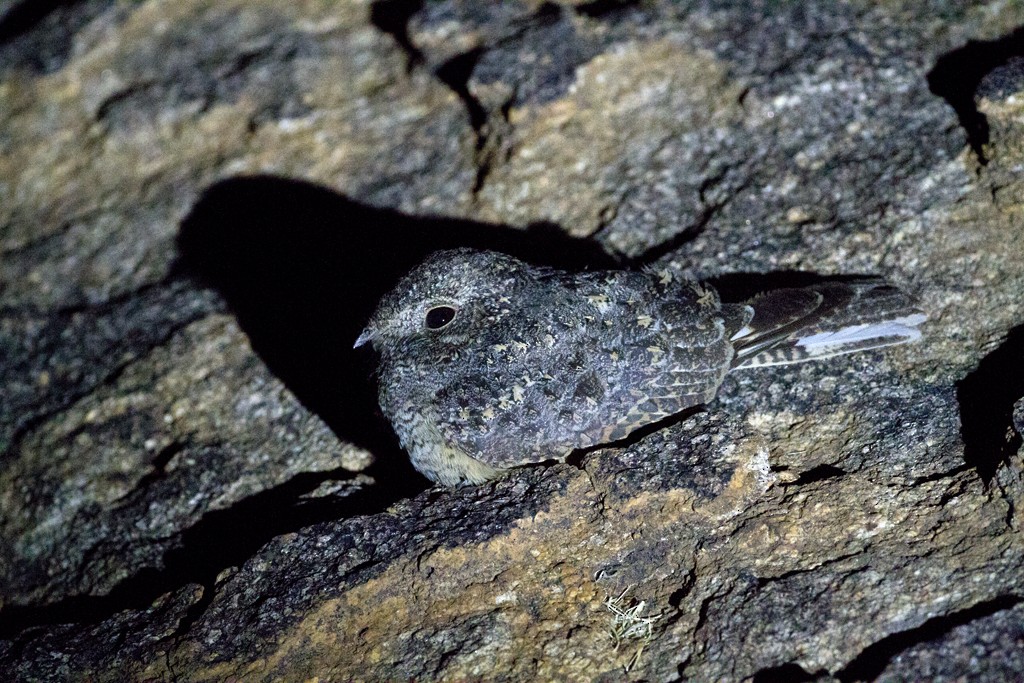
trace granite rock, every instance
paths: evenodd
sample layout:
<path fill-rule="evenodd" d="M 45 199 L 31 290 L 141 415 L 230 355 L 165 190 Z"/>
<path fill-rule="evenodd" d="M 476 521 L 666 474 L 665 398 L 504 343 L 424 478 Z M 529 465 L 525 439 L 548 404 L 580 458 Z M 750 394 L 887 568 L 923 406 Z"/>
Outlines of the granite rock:
<path fill-rule="evenodd" d="M 566 680 L 1001 680 L 1020 669 L 1023 545 L 1024 245 L 1018 237 L 1024 202 L 1020 7 L 1004 3 L 461 2 L 388 0 L 302 3 L 90 0 L 67 3 L 0 2 L 0 541 L 0 668 L 9 680 Z M 534 260 L 585 267 L 658 265 L 713 280 L 726 299 L 835 274 L 880 274 L 917 296 L 929 317 L 919 344 L 806 364 L 733 373 L 713 404 L 560 464 L 525 467 L 483 487 L 431 488 L 410 469 L 375 409 L 369 362 L 349 347 L 377 297 L 426 250 L 462 244 L 503 249 Z"/>

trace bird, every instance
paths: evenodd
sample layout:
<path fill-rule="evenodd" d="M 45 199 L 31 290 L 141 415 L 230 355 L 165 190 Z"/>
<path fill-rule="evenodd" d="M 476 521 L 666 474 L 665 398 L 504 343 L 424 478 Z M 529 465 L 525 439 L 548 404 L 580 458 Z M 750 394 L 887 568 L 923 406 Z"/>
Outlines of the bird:
<path fill-rule="evenodd" d="M 449 486 L 484 483 L 519 465 L 565 460 L 573 451 L 620 441 L 635 430 L 713 400 L 726 375 L 733 370 L 801 362 L 913 341 L 922 336 L 918 326 L 927 318 L 910 297 L 876 276 L 825 282 L 804 287 L 772 289 L 740 303 L 724 303 L 714 287 L 667 269 L 649 268 L 571 272 L 529 263 L 499 252 L 464 248 L 433 252 L 383 296 L 353 346 L 371 345 L 376 352 L 379 404 L 415 468 L 434 483 Z"/>

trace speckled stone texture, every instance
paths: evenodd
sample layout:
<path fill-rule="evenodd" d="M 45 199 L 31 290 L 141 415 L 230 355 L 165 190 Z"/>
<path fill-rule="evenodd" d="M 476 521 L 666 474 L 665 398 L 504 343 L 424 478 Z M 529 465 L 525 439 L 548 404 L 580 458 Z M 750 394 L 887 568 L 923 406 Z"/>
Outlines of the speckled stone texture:
<path fill-rule="evenodd" d="M 436 680 L 1007 680 L 1024 668 L 1024 451 L 1024 239 L 1024 6 L 1017 2 L 554 2 L 167 0 L 0 0 L 0 673 L 9 681 Z M 430 250 L 458 246 L 493 248 L 563 267 L 664 266 L 712 280 L 727 299 L 832 274 L 879 274 L 917 296 L 929 316 L 920 344 L 808 364 L 735 372 L 713 403 L 616 445 L 578 453 L 565 464 L 524 467 L 487 486 L 433 489 L 409 465 L 375 406 L 371 359 L 350 347 L 380 295 Z"/>

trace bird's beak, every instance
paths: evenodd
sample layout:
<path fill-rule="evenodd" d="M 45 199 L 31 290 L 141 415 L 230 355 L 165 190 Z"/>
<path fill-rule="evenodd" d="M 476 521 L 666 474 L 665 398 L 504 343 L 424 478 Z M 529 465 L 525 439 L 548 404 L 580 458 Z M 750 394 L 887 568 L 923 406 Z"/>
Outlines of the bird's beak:
<path fill-rule="evenodd" d="M 370 327 L 368 327 L 363 330 L 354 343 L 353 348 L 357 348 L 375 339 L 376 335 L 376 331 Z"/>

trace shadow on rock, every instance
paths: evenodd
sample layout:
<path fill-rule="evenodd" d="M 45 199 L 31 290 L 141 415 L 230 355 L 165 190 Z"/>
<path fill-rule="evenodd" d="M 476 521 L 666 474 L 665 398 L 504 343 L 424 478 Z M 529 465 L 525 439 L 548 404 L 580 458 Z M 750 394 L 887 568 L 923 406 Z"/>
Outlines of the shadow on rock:
<path fill-rule="evenodd" d="M 307 407 L 319 415 L 341 439 L 368 449 L 378 457 L 373 473 L 382 482 L 418 479 L 377 408 L 372 351 L 353 348 L 353 343 L 383 294 L 430 252 L 443 248 L 470 247 L 503 251 L 528 261 L 567 268 L 608 267 L 614 262 L 596 243 L 568 237 L 555 226 L 543 224 L 523 230 L 463 220 L 411 216 L 358 203 L 329 190 L 308 183 L 267 176 L 232 178 L 210 187 L 182 224 L 179 240 L 182 268 L 222 292 L 256 351 L 272 370 Z"/>
<path fill-rule="evenodd" d="M 876 277 L 875 275 L 851 273 L 838 275 L 825 275 L 807 271 L 779 270 L 760 273 L 750 273 L 746 272 L 728 273 L 708 278 L 708 282 L 717 290 L 723 302 L 734 303 L 743 302 L 767 291 L 788 288 L 801 288 L 828 282 L 855 282 Z"/>
<path fill-rule="evenodd" d="M 102 595 L 77 595 L 54 603 L 37 606 L 7 605 L 0 613 L 0 640 L 12 639 L 32 627 L 64 623 L 98 623 L 121 611 L 146 609 L 160 596 L 191 583 L 202 585 L 204 590 L 201 598 L 189 608 L 178 628 L 182 632 L 200 615 L 214 597 L 217 577 L 227 567 L 240 566 L 275 536 L 328 520 L 354 516 L 379 505 L 379 493 L 372 488 L 358 489 L 346 496 L 320 496 L 307 499 L 301 498 L 327 478 L 339 480 L 353 479 L 352 473 L 340 469 L 335 471 L 302 473 L 274 488 L 252 495 L 225 509 L 208 511 L 196 524 L 182 532 L 179 539 L 163 556 L 160 568 L 145 567 L 118 583 L 109 593 Z M 16 648 L 31 641 L 31 636 L 17 640 Z"/>
<path fill-rule="evenodd" d="M 7 8 L 0 13 L 0 42 L 9 40 L 30 31 L 37 25 L 58 9 L 78 4 L 81 0 L 31 0 L 21 2 L 7 3 Z"/>
<path fill-rule="evenodd" d="M 964 445 L 964 457 L 966 464 L 976 469 L 979 475 L 986 484 L 990 482 L 1001 464 L 1007 461 L 1021 447 L 1021 436 L 1013 427 L 1014 404 L 1024 395 L 1024 326 L 1018 326 L 1010 331 L 1005 341 L 995 350 L 982 359 L 977 368 L 956 384 L 961 417 L 961 434 Z"/>
<path fill-rule="evenodd" d="M 989 128 L 987 118 L 978 110 L 976 100 L 978 88 L 984 78 L 995 69 L 1007 63 L 1015 56 L 1024 56 L 1024 26 L 999 39 L 988 41 L 968 41 L 965 45 L 941 56 L 926 77 L 930 91 L 945 100 L 956 112 L 961 126 L 965 131 L 969 145 L 982 165 L 987 163 L 984 147 L 989 141 Z"/>

